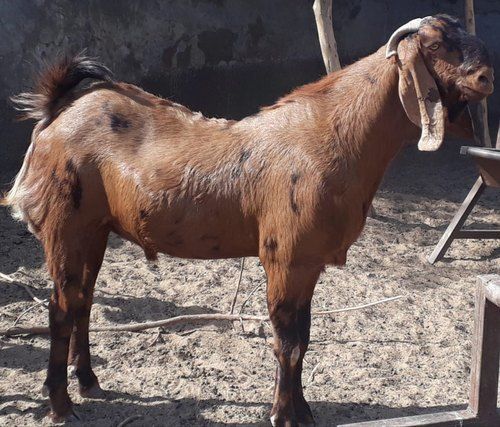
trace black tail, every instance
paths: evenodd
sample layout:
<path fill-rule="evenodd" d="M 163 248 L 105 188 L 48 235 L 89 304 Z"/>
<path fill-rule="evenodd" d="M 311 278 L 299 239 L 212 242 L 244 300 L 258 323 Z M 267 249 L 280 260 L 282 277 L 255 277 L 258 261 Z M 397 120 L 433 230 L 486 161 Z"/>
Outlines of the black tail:
<path fill-rule="evenodd" d="M 40 73 L 35 91 L 31 92 L 22 93 L 11 98 L 11 100 L 15 105 L 16 110 L 20 111 L 21 115 L 20 119 L 50 120 L 55 115 L 57 108 L 58 100 L 77 85 L 84 79 L 89 78 L 104 81 L 112 81 L 112 73 L 107 67 L 81 54 L 71 57 L 67 57 Z"/>

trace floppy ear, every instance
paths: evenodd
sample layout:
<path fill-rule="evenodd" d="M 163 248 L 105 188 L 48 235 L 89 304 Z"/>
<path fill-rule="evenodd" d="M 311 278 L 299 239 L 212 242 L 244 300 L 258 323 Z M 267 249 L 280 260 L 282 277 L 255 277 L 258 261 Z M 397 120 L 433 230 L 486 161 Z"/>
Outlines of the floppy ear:
<path fill-rule="evenodd" d="M 399 96 L 408 117 L 411 121 L 422 129 L 421 135 L 418 145 L 419 150 L 424 151 L 435 151 L 440 147 L 444 139 L 445 127 L 445 111 L 441 101 L 440 95 L 434 80 L 427 69 L 419 50 L 414 42 L 408 42 L 405 40 L 400 43 L 400 49 L 398 49 L 398 56 L 400 60 L 399 87 Z"/>

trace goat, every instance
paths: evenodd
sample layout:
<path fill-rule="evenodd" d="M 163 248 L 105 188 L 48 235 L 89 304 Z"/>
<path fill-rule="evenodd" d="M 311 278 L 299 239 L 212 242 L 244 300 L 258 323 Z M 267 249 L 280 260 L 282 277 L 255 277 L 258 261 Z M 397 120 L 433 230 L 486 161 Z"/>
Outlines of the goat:
<path fill-rule="evenodd" d="M 481 100 L 493 91 L 493 72 L 486 47 L 477 37 L 467 34 L 456 19 L 443 14 L 414 20 L 396 30 L 384 48 L 342 70 L 293 91 L 273 105 L 239 121 L 206 118 L 178 104 L 154 96 L 133 85 L 114 82 L 108 68 L 80 55 L 66 60 L 43 73 L 37 90 L 14 98 L 25 117 L 37 120 L 23 165 L 4 201 L 42 242 L 49 271 L 55 283 L 49 314 L 51 340 L 48 370 L 44 388 L 50 397 L 52 419 L 58 421 L 73 416 L 72 405 L 67 390 L 67 363 L 75 364 L 82 397 L 98 397 L 102 392 L 90 361 L 88 328 L 94 288 L 110 230 L 143 247 L 147 259 L 154 259 L 157 253 L 200 259 L 258 256 L 266 272 L 268 309 L 274 332 L 274 351 L 278 364 L 271 418 L 274 425 L 293 425 L 313 423 L 313 414 L 303 395 L 301 380 L 303 358 L 309 342 L 311 300 L 317 279 L 327 264 L 344 265 L 349 247 L 361 233 L 369 207 L 388 164 L 405 142 L 417 138 L 420 130 L 419 150 L 437 150 L 443 141 L 445 126 L 462 123 L 470 133 L 470 123 L 462 113 L 468 102 Z M 77 86 L 85 77 L 99 81 L 85 87 Z"/>

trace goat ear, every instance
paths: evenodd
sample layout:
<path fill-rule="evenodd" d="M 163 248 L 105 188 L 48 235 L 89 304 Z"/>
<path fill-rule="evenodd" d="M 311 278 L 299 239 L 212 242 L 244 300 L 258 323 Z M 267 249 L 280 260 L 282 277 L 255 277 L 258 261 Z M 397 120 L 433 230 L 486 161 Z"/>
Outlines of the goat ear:
<path fill-rule="evenodd" d="M 401 68 L 399 76 L 399 95 L 407 116 L 411 121 L 422 129 L 418 147 L 422 151 L 435 151 L 440 147 L 444 139 L 445 127 L 445 111 L 443 107 L 438 89 L 434 80 L 427 69 L 419 50 L 415 43 L 409 43 L 398 53 L 401 63 Z"/>

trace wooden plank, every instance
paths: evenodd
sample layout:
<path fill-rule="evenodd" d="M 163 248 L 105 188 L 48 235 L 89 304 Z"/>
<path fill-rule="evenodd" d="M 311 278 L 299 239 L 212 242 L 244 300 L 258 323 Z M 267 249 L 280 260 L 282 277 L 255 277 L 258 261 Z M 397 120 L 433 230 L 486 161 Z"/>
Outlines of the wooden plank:
<path fill-rule="evenodd" d="M 428 261 L 433 264 L 442 258 L 458 232 L 462 227 L 475 204 L 486 187 L 481 177 L 479 177 L 468 194 L 444 233 L 431 255 L 428 257 Z"/>
<path fill-rule="evenodd" d="M 484 419 L 494 417 L 497 413 L 498 383 L 500 348 L 500 308 L 493 302 L 488 299 L 486 293 L 486 287 L 492 283 L 486 276 L 479 276 L 476 293 L 476 300 L 474 326 L 472 363 L 471 368 L 471 381 L 469 401 L 469 409 L 479 417 Z"/>
<path fill-rule="evenodd" d="M 500 307 L 500 275 L 494 274 L 489 275 L 483 275 L 479 276 L 479 280 L 483 283 L 485 290 L 485 295 L 486 299 L 487 299 L 493 303 L 498 307 Z"/>
<path fill-rule="evenodd" d="M 341 69 L 337 48 L 337 44 L 335 39 L 332 20 L 332 0 L 315 0 L 313 7 L 318 33 L 323 60 L 328 74 Z"/>
<path fill-rule="evenodd" d="M 398 418 L 347 424 L 338 425 L 338 427 L 492 427 L 500 425 L 500 411 L 493 417 L 484 420 L 476 417 L 469 411 L 457 411 L 455 412 L 446 412 Z"/>
<path fill-rule="evenodd" d="M 472 412 L 466 410 L 461 411 L 456 411 L 436 413 L 405 417 L 372 421 L 340 425 L 337 427 L 422 427 L 448 427 L 471 426 L 480 426 L 482 425 Z"/>

